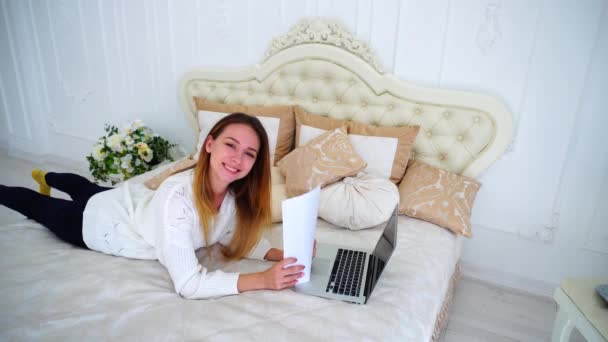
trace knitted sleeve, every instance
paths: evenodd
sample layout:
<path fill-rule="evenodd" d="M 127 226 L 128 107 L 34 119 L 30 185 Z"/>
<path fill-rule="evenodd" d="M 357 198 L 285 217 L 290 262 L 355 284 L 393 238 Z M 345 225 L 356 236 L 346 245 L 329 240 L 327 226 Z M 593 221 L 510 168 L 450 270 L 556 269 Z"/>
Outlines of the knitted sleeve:
<path fill-rule="evenodd" d="M 192 199 L 186 195 L 185 186 L 183 183 L 174 187 L 167 198 L 164 206 L 162 238 L 158 247 L 162 249 L 163 260 L 161 260 L 169 272 L 174 284 L 176 292 L 184 298 L 193 299 L 224 296 L 238 293 L 237 285 L 239 273 L 226 273 L 219 270 L 210 272 L 198 262 L 195 252 L 193 234 L 200 234 L 197 224 L 196 211 L 192 203 Z"/>

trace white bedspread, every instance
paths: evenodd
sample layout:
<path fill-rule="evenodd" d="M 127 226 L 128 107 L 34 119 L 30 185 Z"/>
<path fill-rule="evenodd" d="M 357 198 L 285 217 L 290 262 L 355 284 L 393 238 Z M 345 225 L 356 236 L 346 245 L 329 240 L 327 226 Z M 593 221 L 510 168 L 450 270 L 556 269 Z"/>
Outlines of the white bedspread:
<path fill-rule="evenodd" d="M 292 290 L 247 292 L 240 295 L 208 300 L 184 300 L 175 293 L 168 273 L 158 262 L 126 259 L 72 247 L 58 240 L 42 226 L 30 221 L 0 227 L 0 341 L 23 340 L 173 340 L 240 341 L 250 340 L 279 341 L 346 340 L 429 341 L 456 263 L 460 255 L 461 238 L 430 223 L 400 216 L 397 248 L 367 304 L 357 305 L 298 294 Z M 335 228 L 320 220 L 316 240 L 372 248 L 379 234 L 379 228 L 354 232 Z M 251 260 L 227 264 L 217 258 L 210 262 L 204 251 L 199 251 L 199 257 L 208 267 L 245 272 L 262 271 L 271 263 Z M 280 225 L 269 233 L 270 240 L 280 247 Z"/>

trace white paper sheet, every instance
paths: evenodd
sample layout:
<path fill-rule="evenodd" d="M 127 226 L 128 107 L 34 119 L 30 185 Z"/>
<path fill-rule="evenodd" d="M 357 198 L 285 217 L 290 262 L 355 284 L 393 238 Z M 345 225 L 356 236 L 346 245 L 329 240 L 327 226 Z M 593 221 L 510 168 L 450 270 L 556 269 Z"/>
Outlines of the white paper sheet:
<path fill-rule="evenodd" d="M 304 275 L 298 281 L 298 283 L 304 283 L 310 281 L 310 273 L 312 261 L 312 256 L 315 233 L 320 197 L 320 186 L 302 195 L 285 200 L 282 203 L 283 235 L 283 243 L 284 257 L 295 257 L 297 260 L 296 264 L 305 266 Z"/>

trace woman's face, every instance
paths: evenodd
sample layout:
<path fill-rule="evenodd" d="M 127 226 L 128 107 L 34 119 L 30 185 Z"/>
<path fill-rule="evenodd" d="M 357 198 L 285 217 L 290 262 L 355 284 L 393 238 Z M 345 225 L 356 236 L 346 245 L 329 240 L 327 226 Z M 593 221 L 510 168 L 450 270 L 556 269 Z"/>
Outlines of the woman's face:
<path fill-rule="evenodd" d="M 226 187 L 234 181 L 245 177 L 250 171 L 255 163 L 260 146 L 260 142 L 258 136 L 252 128 L 243 124 L 232 124 L 225 127 L 222 133 L 215 139 L 209 136 L 205 144 L 205 149 L 210 155 L 210 172 L 212 183 L 216 189 Z"/>

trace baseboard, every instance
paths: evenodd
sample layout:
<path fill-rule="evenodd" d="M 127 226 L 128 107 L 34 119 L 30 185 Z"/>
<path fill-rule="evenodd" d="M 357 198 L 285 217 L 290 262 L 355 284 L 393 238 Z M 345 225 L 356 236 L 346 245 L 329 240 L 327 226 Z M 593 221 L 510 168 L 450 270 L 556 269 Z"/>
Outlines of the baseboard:
<path fill-rule="evenodd" d="M 11 157 L 42 165 L 43 164 L 51 164 L 60 165 L 84 173 L 88 173 L 88 163 L 85 161 L 78 161 L 55 155 L 47 154 L 40 155 L 21 150 L 12 146 L 8 147 L 0 145 L 0 153 Z"/>
<path fill-rule="evenodd" d="M 560 284 L 553 284 L 538 280 L 527 278 L 497 270 L 482 267 L 470 264 L 461 260 L 463 275 L 472 278 L 501 287 L 512 289 L 534 295 L 547 298 L 552 298 L 554 291 Z"/>

